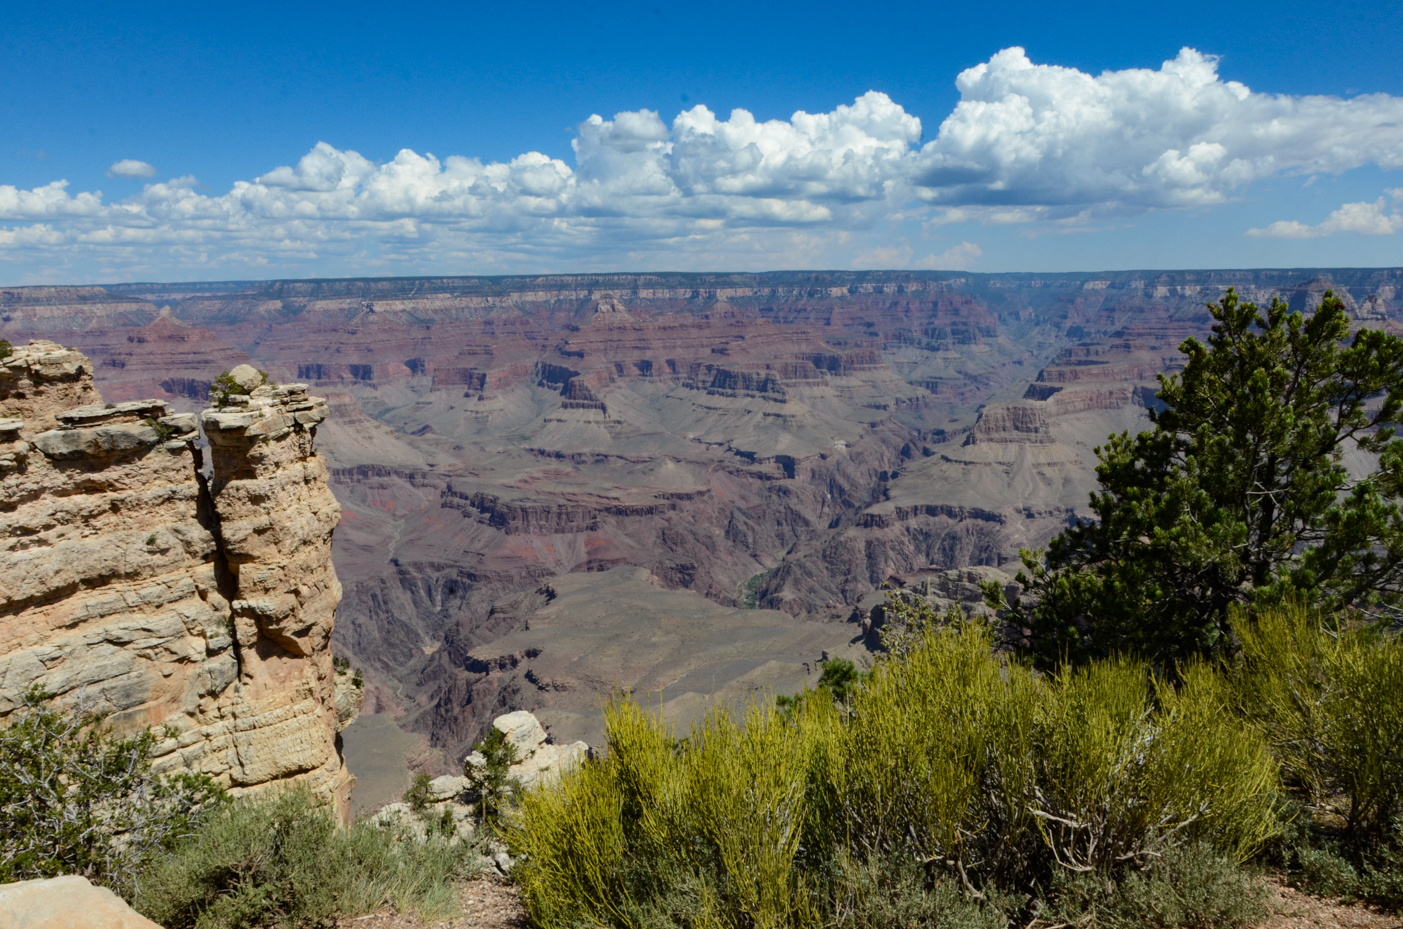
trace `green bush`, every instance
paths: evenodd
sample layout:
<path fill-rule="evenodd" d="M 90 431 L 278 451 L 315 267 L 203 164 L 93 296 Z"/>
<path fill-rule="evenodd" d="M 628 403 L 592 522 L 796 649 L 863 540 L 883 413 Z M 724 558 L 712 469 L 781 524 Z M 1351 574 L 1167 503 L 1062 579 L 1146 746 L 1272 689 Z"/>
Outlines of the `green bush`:
<path fill-rule="evenodd" d="M 1358 857 L 1382 845 L 1391 833 L 1403 798 L 1403 643 L 1395 636 L 1325 618 L 1298 603 L 1237 618 L 1242 651 L 1234 667 L 1233 680 L 1241 713 L 1260 727 L 1279 758 L 1288 784 L 1295 788 L 1308 808 L 1344 818 L 1346 839 Z"/>
<path fill-rule="evenodd" d="M 1004 929 L 1010 922 L 997 906 L 971 899 L 955 882 L 948 880 L 930 881 L 924 869 L 911 860 L 873 858 L 861 865 L 845 862 L 840 879 L 836 884 L 830 924 L 837 929 L 906 929 L 917 926 L 931 926 L 943 929 Z"/>
<path fill-rule="evenodd" d="M 11 344 L 8 340 L 0 340 L 0 360 L 10 357 L 13 353 L 13 348 Z"/>
<path fill-rule="evenodd" d="M 0 732 L 0 817 L 4 838 L 0 845 L 0 883 L 76 873 L 125 893 L 151 860 L 194 834 L 203 818 L 223 800 L 223 793 L 210 779 L 188 774 L 153 775 L 151 754 L 160 737 L 149 729 L 131 736 L 116 736 L 100 715 L 77 710 L 65 712 L 53 708 L 44 693 L 31 689 L 22 708 L 14 713 Z"/>
<path fill-rule="evenodd" d="M 637 926 L 639 913 L 659 914 L 658 900 L 685 901 L 696 922 L 765 927 L 818 925 L 816 890 L 796 863 L 807 833 L 826 818 L 809 804 L 814 792 L 806 789 L 836 736 L 837 716 L 831 703 L 807 701 L 791 722 L 776 710 L 751 705 L 743 725 L 726 712 L 717 712 L 680 743 L 663 723 L 628 700 L 616 700 L 607 708 L 608 748 L 607 758 L 563 773 L 557 786 L 527 792 L 505 832 L 511 849 L 524 860 L 517 873 L 526 906 L 539 925 L 567 925 L 576 920 L 608 925 Z"/>
<path fill-rule="evenodd" d="M 1108 875 L 1126 864 L 1142 865 L 1193 836 L 1208 836 L 1242 861 L 1256 852 L 1275 833 L 1278 773 L 1264 740 L 1233 715 L 1230 695 L 1218 674 L 1206 665 L 1193 664 L 1179 670 L 1182 682 L 1177 688 L 1151 676 L 1146 666 L 1113 658 L 1055 676 L 1038 718 L 1035 737 L 1036 796 L 1031 806 L 1049 850 L 1064 869 Z"/>
<path fill-rule="evenodd" d="M 409 806 L 412 812 L 421 814 L 425 812 L 431 799 L 431 779 L 427 773 L 420 772 L 415 775 L 411 784 L 402 795 L 402 801 Z"/>
<path fill-rule="evenodd" d="M 510 769 L 517 761 L 516 746 L 495 726 L 489 728 L 488 734 L 474 746 L 474 752 L 464 762 L 464 776 L 469 780 L 469 790 L 477 794 L 476 812 L 479 822 L 496 824 L 514 802 L 521 789 L 520 781 L 510 775 Z"/>
<path fill-rule="evenodd" d="M 451 915 L 455 905 L 452 881 L 478 870 L 481 859 L 468 845 L 434 835 L 418 841 L 406 827 L 363 821 L 341 829 L 330 807 L 318 803 L 305 789 L 289 789 L 265 797 L 239 800 L 220 809 L 204 824 L 198 836 L 159 861 L 140 878 L 133 901 L 135 908 L 168 929 L 227 929 L 324 926 L 336 919 L 368 913 L 388 904 L 433 919 Z"/>
<path fill-rule="evenodd" d="M 1094 929 L 1231 929 L 1256 923 L 1268 914 L 1266 887 L 1243 871 L 1234 860 L 1201 841 L 1172 849 L 1148 868 L 1128 874 L 1121 882 L 1110 883 L 1093 875 L 1063 872 L 1058 875 L 1051 911 L 1040 915 L 1048 922 Z"/>
<path fill-rule="evenodd" d="M 845 709 L 849 709 L 854 696 L 866 680 L 867 672 L 858 669 L 855 663 L 846 659 L 824 659 L 820 664 L 821 672 L 815 688 L 806 690 L 796 695 L 779 695 L 776 699 L 776 705 L 783 715 L 789 716 L 797 709 L 800 703 L 817 695 L 822 695 Z"/>
<path fill-rule="evenodd" d="M 1032 792 L 1031 750 L 1032 726 L 1046 687 L 1021 668 L 1004 666 L 990 654 L 990 639 L 983 628 L 924 625 L 904 660 L 879 662 L 864 688 L 855 695 L 851 722 L 842 729 L 841 760 L 828 772 L 841 819 L 857 856 L 907 856 L 948 867 L 968 886 L 977 879 L 972 872 L 991 873 L 1021 866 L 1034 830 L 1026 811 Z"/>
<path fill-rule="evenodd" d="M 603 760 L 580 765 L 549 786 L 526 793 L 505 828 L 526 906 L 539 926 L 679 924 L 747 927 L 874 926 L 935 917 L 958 925 L 984 925 L 1011 891 L 1046 896 L 1070 874 L 1113 885 L 1195 843 L 1210 843 L 1231 870 L 1277 830 L 1277 771 L 1260 734 L 1231 714 L 1231 693 L 1211 667 L 1190 665 L 1173 687 L 1131 661 L 1108 662 L 1046 678 L 993 655 L 990 631 L 981 623 L 917 624 L 903 660 L 881 660 L 844 710 L 833 700 L 803 700 L 788 710 L 750 705 L 743 720 L 720 708 L 680 743 L 659 719 L 627 699 L 616 699 L 606 710 L 608 750 Z"/>

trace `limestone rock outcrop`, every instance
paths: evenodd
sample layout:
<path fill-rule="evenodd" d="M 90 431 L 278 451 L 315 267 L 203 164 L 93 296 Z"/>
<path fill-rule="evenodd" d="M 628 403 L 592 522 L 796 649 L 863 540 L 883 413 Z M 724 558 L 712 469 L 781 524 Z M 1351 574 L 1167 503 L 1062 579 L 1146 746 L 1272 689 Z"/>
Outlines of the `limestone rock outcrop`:
<path fill-rule="evenodd" d="M 326 417 L 326 405 L 300 385 L 261 386 L 233 406 L 203 414 L 213 465 L 207 474 L 195 414 L 168 415 L 164 400 L 104 404 L 92 383 L 93 366 L 83 354 L 37 340 L 0 361 L 0 726 L 33 686 L 56 695 L 61 702 L 105 713 L 121 729 L 166 726 L 171 735 L 157 747 L 157 768 L 205 773 L 237 791 L 293 778 L 344 805 L 354 780 L 343 766 L 335 735 L 359 704 L 345 693 L 339 701 L 329 641 L 341 592 L 331 561 L 330 540 L 341 510 L 328 489 L 326 465 L 313 449 L 315 426 Z"/>
<path fill-rule="evenodd" d="M 522 710 L 499 716 L 493 721 L 493 727 L 502 733 L 514 749 L 516 761 L 508 770 L 509 776 L 516 779 L 524 788 L 528 788 L 574 766 L 589 755 L 588 743 L 579 740 L 564 745 L 549 742 L 546 730 L 533 713 Z M 486 766 L 486 759 L 480 752 L 473 752 L 465 760 L 465 768 Z"/>
<path fill-rule="evenodd" d="M 508 775 L 522 791 L 548 785 L 552 779 L 582 763 L 590 756 L 590 747 L 584 740 L 562 745 L 552 742 L 540 721 L 529 711 L 515 711 L 496 718 L 492 724 L 514 748 L 517 761 L 508 770 Z M 431 779 L 418 811 L 407 802 L 395 802 L 382 807 L 374 814 L 377 822 L 404 822 L 421 833 L 431 828 L 444 828 L 440 824 L 453 823 L 452 836 L 469 841 L 475 834 L 475 806 L 479 800 L 472 777 L 446 775 Z M 484 767 L 487 761 L 480 752 L 472 752 L 464 761 L 465 772 Z"/>
<path fill-rule="evenodd" d="M 81 876 L 69 876 L 23 881 L 0 885 L 0 929 L 161 929 L 158 925 L 135 911 L 111 890 L 94 885 Z"/>

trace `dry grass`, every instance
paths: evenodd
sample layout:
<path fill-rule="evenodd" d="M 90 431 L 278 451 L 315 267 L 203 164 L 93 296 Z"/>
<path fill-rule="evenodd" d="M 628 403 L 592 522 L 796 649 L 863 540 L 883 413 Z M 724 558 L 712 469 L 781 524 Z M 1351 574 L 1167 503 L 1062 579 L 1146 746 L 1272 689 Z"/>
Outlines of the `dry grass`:
<path fill-rule="evenodd" d="M 457 888 L 460 915 L 449 920 L 427 921 L 412 913 L 398 913 L 392 907 L 364 916 L 339 921 L 336 925 L 340 929 L 469 929 L 525 929 L 528 923 L 517 888 L 502 878 L 484 876 L 460 884 Z"/>

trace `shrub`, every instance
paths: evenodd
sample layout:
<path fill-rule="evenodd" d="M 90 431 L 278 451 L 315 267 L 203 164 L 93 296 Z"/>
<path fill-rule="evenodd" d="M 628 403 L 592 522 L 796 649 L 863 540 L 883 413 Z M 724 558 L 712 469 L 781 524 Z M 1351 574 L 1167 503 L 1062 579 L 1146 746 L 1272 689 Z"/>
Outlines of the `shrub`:
<path fill-rule="evenodd" d="M 856 692 L 865 681 L 866 674 L 857 668 L 853 661 L 843 659 L 826 659 L 821 664 L 822 669 L 817 685 L 818 689 L 831 695 L 834 700 L 845 706 L 850 704 Z"/>
<path fill-rule="evenodd" d="M 1286 778 L 1310 808 L 1342 817 L 1356 859 L 1385 842 L 1403 799 L 1403 643 L 1394 636 L 1324 618 L 1297 602 L 1264 611 L 1250 620 L 1239 617 L 1241 654 L 1234 667 L 1233 679 L 1240 711 L 1263 731 L 1281 762 Z"/>
<path fill-rule="evenodd" d="M 434 835 L 417 841 L 407 828 L 364 821 L 339 829 L 332 809 L 317 802 L 306 789 L 288 789 L 265 797 L 240 799 L 215 812 L 197 837 L 158 862 L 139 881 L 133 902 L 136 909 L 169 929 L 241 929 L 245 927 L 311 927 L 369 912 L 388 904 L 433 919 L 450 915 L 455 905 L 451 882 L 479 868 L 481 859 L 467 845 Z"/>
<path fill-rule="evenodd" d="M 235 381 L 229 371 L 224 371 L 212 381 L 210 389 L 210 400 L 213 408 L 221 408 L 229 405 L 235 397 L 247 396 L 250 392 Z M 269 379 L 267 373 L 259 370 L 263 384 L 269 384 Z"/>
<path fill-rule="evenodd" d="M 1256 923 L 1267 914 L 1266 891 L 1263 885 L 1241 870 L 1231 856 L 1224 855 L 1205 842 L 1197 842 L 1172 849 L 1146 869 L 1130 873 L 1116 884 L 1090 874 L 1069 872 L 1059 874 L 1050 911 L 1042 916 L 1050 922 L 1090 929 L 1141 929 L 1150 925 L 1159 929 L 1231 929 Z"/>
<path fill-rule="evenodd" d="M 820 663 L 821 673 L 814 690 L 807 689 L 796 695 L 779 695 L 776 699 L 776 706 L 787 719 L 792 715 L 802 702 L 820 694 L 846 710 L 850 708 L 854 695 L 867 679 L 868 672 L 859 670 L 855 663 L 846 659 L 825 659 Z"/>
<path fill-rule="evenodd" d="M 509 845 L 523 860 L 517 874 L 529 912 L 540 925 L 565 925 L 575 920 L 613 925 L 634 925 L 638 914 L 682 908 L 694 913 L 696 922 L 765 927 L 817 925 L 820 919 L 815 891 L 796 862 L 807 837 L 826 817 L 811 807 L 814 762 L 829 750 L 837 717 L 831 702 L 806 702 L 792 722 L 775 710 L 750 705 L 743 725 L 724 709 L 716 711 L 684 741 L 678 743 L 664 724 L 630 701 L 617 699 L 607 708 L 608 748 L 607 759 L 565 772 L 556 785 L 524 794 L 519 814 L 506 826 Z"/>
<path fill-rule="evenodd" d="M 8 340 L 0 340 L 0 360 L 10 357 L 13 353 L 13 348 L 11 344 Z"/>
<path fill-rule="evenodd" d="M 402 801 L 408 805 L 414 813 L 424 813 L 431 799 L 431 792 L 430 788 L 431 780 L 427 773 L 420 772 L 415 775 L 411 784 L 403 794 Z"/>
<path fill-rule="evenodd" d="M 464 775 L 469 779 L 469 789 L 478 795 L 476 810 L 480 822 L 495 824 L 515 800 L 520 790 L 520 781 L 510 775 L 510 768 L 517 762 L 516 747 L 501 730 L 491 726 L 486 737 L 475 745 L 473 753 L 464 763 Z"/>
<path fill-rule="evenodd" d="M 1269 864 L 1283 870 L 1288 883 L 1312 894 L 1352 902 L 1363 902 L 1397 912 L 1403 909 L 1403 820 L 1395 819 L 1377 843 L 1363 850 L 1352 845 L 1337 824 L 1338 818 L 1328 815 L 1317 815 L 1307 806 L 1295 804 L 1285 812 L 1282 834 L 1271 846 L 1264 857 Z"/>
<path fill-rule="evenodd" d="M 1200 664 L 1182 669 L 1180 686 L 1170 686 L 1133 661 L 1114 661 L 1048 678 L 994 656 L 986 624 L 916 624 L 904 660 L 881 660 L 843 711 L 833 700 L 801 700 L 787 711 L 750 704 L 742 721 L 721 707 L 680 743 L 660 720 L 629 700 L 617 699 L 606 709 L 608 756 L 565 773 L 555 784 L 528 792 L 505 828 L 526 905 L 539 926 L 597 925 L 636 926 L 672 913 L 688 924 L 756 927 L 893 924 L 920 917 L 981 926 L 1011 890 L 1044 895 L 1061 874 L 1087 874 L 1089 880 L 1112 883 L 1169 858 L 1191 842 L 1209 842 L 1231 863 L 1252 853 L 1277 829 L 1276 769 L 1259 734 L 1230 713 L 1230 693 L 1212 668 Z"/>
<path fill-rule="evenodd" d="M 841 880 L 837 883 L 831 923 L 837 929 L 905 929 L 916 926 L 937 926 L 943 929 L 1005 929 L 1009 921 L 998 908 L 969 898 L 954 881 L 946 880 L 930 881 L 922 868 L 910 860 L 873 858 L 860 865 L 845 861 Z"/>
<path fill-rule="evenodd" d="M 1106 876 L 1127 865 L 1141 865 L 1195 836 L 1210 836 L 1242 861 L 1257 851 L 1276 829 L 1277 768 L 1262 738 L 1232 715 L 1229 694 L 1212 668 L 1198 663 L 1181 669 L 1182 684 L 1175 688 L 1151 676 L 1146 666 L 1119 658 L 1057 675 L 1037 721 L 1037 785 L 1033 811 L 1044 839 L 1062 869 Z"/>
<path fill-rule="evenodd" d="M 975 879 L 971 871 L 999 871 L 998 859 L 1012 853 L 1021 858 L 1032 832 L 1026 811 L 1030 790 L 1031 722 L 1043 697 L 1041 684 L 1020 667 L 1005 668 L 990 653 L 991 640 L 984 628 L 924 625 L 903 660 L 879 662 L 865 686 L 855 696 L 852 721 L 843 731 L 842 761 L 831 773 L 843 820 L 858 857 L 905 855 L 953 869 L 969 887 Z"/>
<path fill-rule="evenodd" d="M 0 844 L 0 882 L 78 873 L 124 893 L 153 858 L 195 833 L 203 817 L 224 798 L 221 790 L 209 779 L 189 774 L 153 775 L 151 754 L 160 737 L 150 729 L 125 737 L 115 735 L 102 716 L 79 709 L 63 713 L 48 704 L 49 695 L 33 689 L 0 734 L 0 822 L 4 822 L 4 842 Z"/>

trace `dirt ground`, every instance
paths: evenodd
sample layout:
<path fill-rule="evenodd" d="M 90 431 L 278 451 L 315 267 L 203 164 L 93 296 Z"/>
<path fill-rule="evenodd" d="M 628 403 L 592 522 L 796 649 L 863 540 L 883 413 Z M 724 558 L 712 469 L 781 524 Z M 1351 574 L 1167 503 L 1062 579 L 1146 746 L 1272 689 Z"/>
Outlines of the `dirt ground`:
<path fill-rule="evenodd" d="M 467 929 L 523 929 L 527 926 L 526 915 L 515 887 L 499 877 L 483 876 L 467 882 L 460 887 L 460 899 L 462 915 L 452 920 L 427 923 L 410 914 L 398 914 L 391 910 L 343 921 L 338 924 L 338 929 Z"/>
<path fill-rule="evenodd" d="M 515 887 L 501 878 L 484 876 L 466 883 L 460 888 L 463 916 L 447 921 L 426 923 L 410 915 L 386 911 L 341 922 L 340 929 L 506 929 L 526 929 L 528 924 Z M 1274 878 L 1268 878 L 1267 883 L 1272 893 L 1271 904 L 1274 914 L 1255 929 L 1403 929 L 1403 919 L 1359 906 L 1350 906 L 1309 896 L 1285 885 Z"/>
<path fill-rule="evenodd" d="M 1398 917 L 1381 913 L 1362 906 L 1350 906 L 1310 896 L 1283 884 L 1277 880 L 1269 878 L 1266 883 L 1273 893 L 1272 907 L 1276 914 L 1258 927 L 1258 929 L 1316 929 L 1323 926 L 1332 929 L 1403 929 L 1403 921 Z"/>

